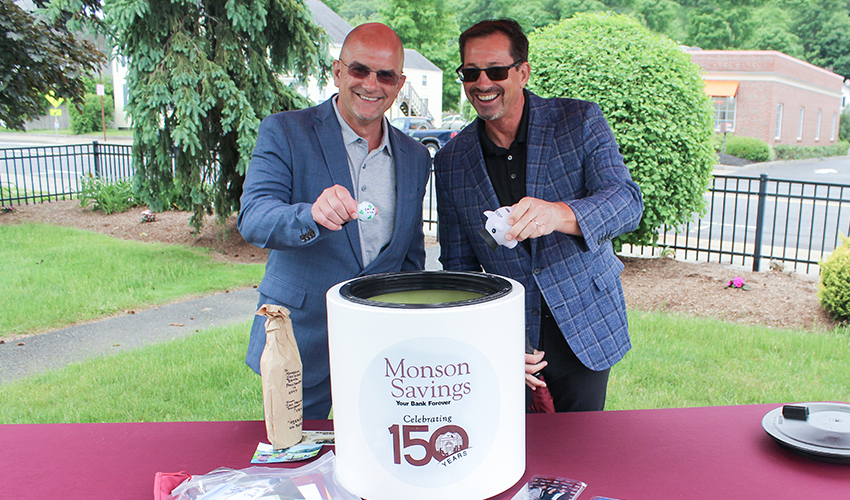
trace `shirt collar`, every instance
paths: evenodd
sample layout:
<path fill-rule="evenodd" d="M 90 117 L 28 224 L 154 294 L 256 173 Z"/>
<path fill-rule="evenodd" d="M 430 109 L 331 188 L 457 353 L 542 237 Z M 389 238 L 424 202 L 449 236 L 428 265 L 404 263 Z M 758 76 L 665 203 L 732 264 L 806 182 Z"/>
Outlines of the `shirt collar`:
<path fill-rule="evenodd" d="M 367 140 L 358 135 L 343 118 L 340 113 L 337 102 L 338 94 L 332 97 L 332 102 L 336 117 L 341 127 L 344 145 L 347 147 L 360 139 Z M 389 123 L 385 116 L 382 116 L 382 139 L 380 144 L 376 151 L 386 149 L 387 154 L 392 156 L 392 148 L 389 139 Z"/>

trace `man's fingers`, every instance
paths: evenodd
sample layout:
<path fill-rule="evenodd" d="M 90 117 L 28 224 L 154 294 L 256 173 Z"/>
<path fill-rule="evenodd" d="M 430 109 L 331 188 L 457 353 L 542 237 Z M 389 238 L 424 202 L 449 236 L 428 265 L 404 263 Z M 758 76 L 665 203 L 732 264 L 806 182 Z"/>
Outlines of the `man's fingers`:
<path fill-rule="evenodd" d="M 340 229 L 344 223 L 356 217 L 357 208 L 357 204 L 346 188 L 339 185 L 334 185 L 324 190 L 314 203 L 311 209 L 311 214 L 315 222 L 322 226 L 335 231 Z"/>

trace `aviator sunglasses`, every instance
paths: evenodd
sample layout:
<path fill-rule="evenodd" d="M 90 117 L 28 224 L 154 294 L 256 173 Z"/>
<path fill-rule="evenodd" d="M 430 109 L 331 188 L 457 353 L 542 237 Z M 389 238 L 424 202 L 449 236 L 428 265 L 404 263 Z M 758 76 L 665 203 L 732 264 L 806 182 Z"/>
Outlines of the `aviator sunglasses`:
<path fill-rule="evenodd" d="M 377 81 L 386 85 L 396 85 L 400 77 L 394 70 L 373 70 L 363 64 L 355 62 L 351 63 L 350 65 L 339 59 L 340 62 L 348 68 L 348 73 L 351 77 L 359 79 L 364 79 L 368 78 L 369 74 L 373 72 L 376 74 Z"/>
<path fill-rule="evenodd" d="M 455 70 L 457 72 L 461 81 L 470 83 L 478 80 L 482 71 L 486 73 L 487 77 L 492 81 L 502 81 L 508 78 L 509 70 L 522 64 L 524 61 L 520 60 L 515 62 L 511 65 L 507 66 L 497 66 L 485 68 L 476 68 L 472 67 L 466 68 L 460 67 Z"/>

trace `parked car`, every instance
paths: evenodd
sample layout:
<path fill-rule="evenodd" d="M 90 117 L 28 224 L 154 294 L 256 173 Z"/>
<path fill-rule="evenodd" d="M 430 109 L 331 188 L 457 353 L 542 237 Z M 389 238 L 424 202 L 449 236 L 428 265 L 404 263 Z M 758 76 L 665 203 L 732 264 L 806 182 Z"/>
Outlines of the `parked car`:
<path fill-rule="evenodd" d="M 435 127 L 429 119 L 422 117 L 413 116 L 411 117 L 402 117 L 394 118 L 390 124 L 405 132 L 409 132 L 411 130 L 419 130 L 434 129 Z"/>
<path fill-rule="evenodd" d="M 432 158 L 447 142 L 457 134 L 459 130 L 438 129 L 430 128 L 415 129 L 411 125 L 414 123 L 419 123 L 418 120 L 424 120 L 424 118 L 418 117 L 401 117 L 391 120 L 390 124 L 405 132 L 410 136 L 419 141 L 428 148 Z"/>
<path fill-rule="evenodd" d="M 462 130 L 468 123 L 462 116 L 458 115 L 450 115 L 442 119 L 442 124 L 441 129 L 452 130 Z"/>

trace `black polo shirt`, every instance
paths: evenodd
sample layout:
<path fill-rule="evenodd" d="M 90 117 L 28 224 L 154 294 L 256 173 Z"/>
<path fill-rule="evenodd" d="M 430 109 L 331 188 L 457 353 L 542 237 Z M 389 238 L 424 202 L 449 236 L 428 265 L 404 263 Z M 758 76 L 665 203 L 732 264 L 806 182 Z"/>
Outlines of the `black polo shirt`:
<path fill-rule="evenodd" d="M 512 206 L 526 195 L 526 166 L 529 104 L 527 95 L 525 101 L 519 126 L 516 136 L 508 149 L 496 145 L 486 134 L 484 120 L 478 120 L 478 131 L 484 159 L 489 176 L 498 198 L 501 206 Z"/>
<path fill-rule="evenodd" d="M 500 206 L 512 206 L 527 195 L 526 176 L 529 99 L 528 94 L 523 89 L 525 100 L 522 115 L 516 135 L 510 146 L 506 149 L 496 145 L 486 134 L 484 120 L 478 119 L 478 132 L 484 160 L 490 179 L 499 200 Z M 582 365 L 567 344 L 557 325 L 545 300 L 541 293 L 541 328 L 538 348 L 545 351 L 549 365 L 544 371 L 548 378 L 557 379 Z M 529 238 L 521 242 L 526 251 L 531 252 L 531 243 Z"/>
<path fill-rule="evenodd" d="M 483 156 L 489 177 L 499 200 L 500 206 L 512 206 L 526 196 L 526 170 L 529 100 L 526 94 L 521 118 L 516 135 L 510 146 L 506 149 L 496 145 L 486 134 L 484 120 L 478 119 L 478 130 Z M 521 242 L 530 254 L 530 243 L 527 239 Z"/>

